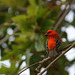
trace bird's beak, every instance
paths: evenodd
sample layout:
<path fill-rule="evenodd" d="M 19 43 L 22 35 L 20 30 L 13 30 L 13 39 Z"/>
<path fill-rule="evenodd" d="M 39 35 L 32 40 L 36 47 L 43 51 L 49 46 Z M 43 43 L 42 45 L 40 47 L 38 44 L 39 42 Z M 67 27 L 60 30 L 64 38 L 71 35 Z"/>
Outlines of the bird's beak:
<path fill-rule="evenodd" d="M 48 36 L 48 33 L 45 33 L 45 36 Z"/>

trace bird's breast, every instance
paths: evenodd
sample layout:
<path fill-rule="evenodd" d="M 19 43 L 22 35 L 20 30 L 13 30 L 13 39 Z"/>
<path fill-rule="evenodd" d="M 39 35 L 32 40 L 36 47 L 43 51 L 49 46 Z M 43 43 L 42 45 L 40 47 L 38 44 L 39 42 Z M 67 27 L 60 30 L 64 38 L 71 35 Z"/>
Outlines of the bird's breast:
<path fill-rule="evenodd" d="M 48 46 L 49 50 L 53 50 L 55 48 L 56 44 L 55 40 L 56 39 L 53 38 L 49 39 L 48 44 Z"/>

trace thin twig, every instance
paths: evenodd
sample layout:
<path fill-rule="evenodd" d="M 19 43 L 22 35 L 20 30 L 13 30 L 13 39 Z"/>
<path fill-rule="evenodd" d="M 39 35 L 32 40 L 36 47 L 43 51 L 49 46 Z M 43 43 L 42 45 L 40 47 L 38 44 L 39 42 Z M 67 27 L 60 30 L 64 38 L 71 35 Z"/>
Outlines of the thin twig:
<path fill-rule="evenodd" d="M 51 57 L 46 57 L 48 58 L 44 58 L 41 62 L 39 66 L 34 70 L 38 73 L 39 73 L 42 66 L 43 66 L 44 62 L 45 62 L 51 59 Z"/>
<path fill-rule="evenodd" d="M 58 51 L 58 53 L 62 52 L 64 50 L 73 44 L 74 43 L 72 43 L 68 45 Z"/>
<path fill-rule="evenodd" d="M 24 69 L 17 74 L 19 75 L 26 70 L 31 67 L 40 63 L 41 62 L 36 62 L 38 63 L 35 63 Z"/>
<path fill-rule="evenodd" d="M 75 41 L 71 46 L 62 53 L 49 64 L 41 73 L 38 74 L 41 75 L 49 68 L 50 68 L 51 65 L 55 63 L 58 59 L 71 49 L 75 44 Z"/>

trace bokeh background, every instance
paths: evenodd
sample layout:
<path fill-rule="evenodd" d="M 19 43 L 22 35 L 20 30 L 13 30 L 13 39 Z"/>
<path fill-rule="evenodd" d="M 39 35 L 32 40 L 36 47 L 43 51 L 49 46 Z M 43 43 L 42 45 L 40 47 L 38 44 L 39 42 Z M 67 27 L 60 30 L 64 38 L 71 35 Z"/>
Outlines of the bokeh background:
<path fill-rule="evenodd" d="M 63 42 L 61 48 L 62 48 L 69 44 L 74 42 L 75 40 L 75 0 L 0 0 L 0 75 L 17 75 L 19 71 L 20 71 L 24 68 L 41 60 L 46 56 L 45 43 L 46 39 L 47 39 L 44 35 L 47 30 L 52 29 L 53 29 L 58 32 L 59 36 L 61 37 Z M 72 48 L 72 49 L 63 56 L 50 68 L 42 75 L 75 75 L 75 47 Z M 22 73 L 21 75 L 35 75 L 35 68 L 39 65 L 36 65 Z M 48 62 L 42 67 L 41 71 L 47 66 L 50 62 Z"/>

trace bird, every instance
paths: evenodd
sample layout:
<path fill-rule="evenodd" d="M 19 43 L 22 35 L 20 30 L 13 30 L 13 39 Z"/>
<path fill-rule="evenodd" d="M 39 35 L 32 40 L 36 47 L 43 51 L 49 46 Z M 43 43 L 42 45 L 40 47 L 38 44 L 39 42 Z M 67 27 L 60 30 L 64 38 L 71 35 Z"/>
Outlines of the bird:
<path fill-rule="evenodd" d="M 58 54 L 60 46 L 61 46 L 62 42 L 62 41 L 57 32 L 53 30 L 48 30 L 45 34 L 45 35 L 47 38 L 46 43 L 46 47 L 47 57 L 51 57 L 51 58 L 56 56 Z"/>

